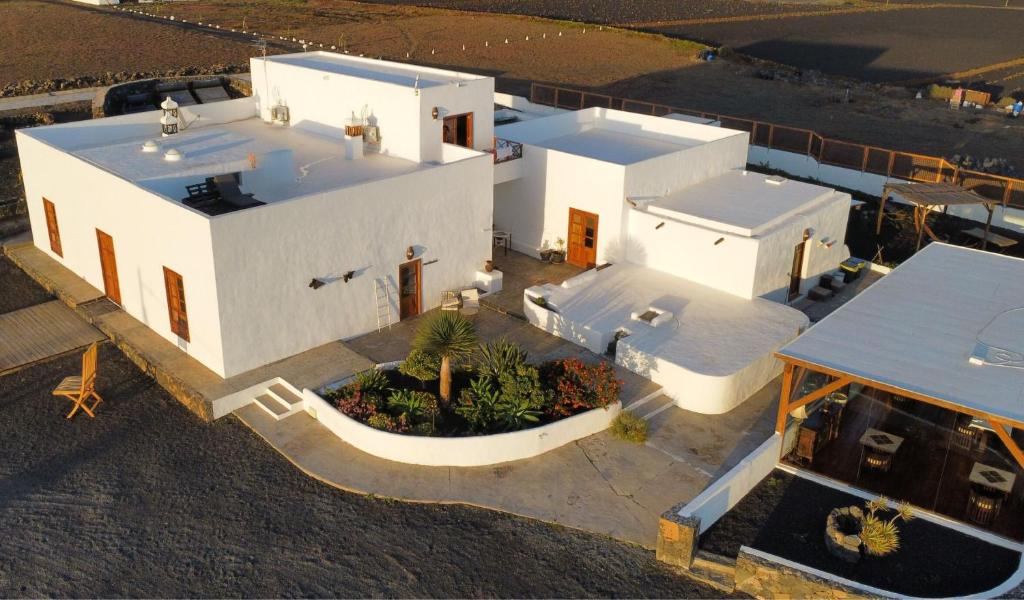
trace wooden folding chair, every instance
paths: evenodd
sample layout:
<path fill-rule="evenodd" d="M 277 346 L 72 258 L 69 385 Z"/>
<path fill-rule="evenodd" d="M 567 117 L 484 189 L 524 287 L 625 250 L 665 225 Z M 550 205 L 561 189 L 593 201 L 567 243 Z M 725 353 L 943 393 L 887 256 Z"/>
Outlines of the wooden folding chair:
<path fill-rule="evenodd" d="M 102 399 L 95 391 L 95 385 L 97 361 L 97 344 L 93 343 L 82 356 L 82 375 L 66 376 L 52 393 L 56 396 L 65 396 L 75 404 L 72 409 L 65 418 L 71 419 L 80 408 L 91 417 L 95 416 L 94 411 Z M 95 402 L 90 406 L 85 403 L 91 398 L 95 398 Z"/>

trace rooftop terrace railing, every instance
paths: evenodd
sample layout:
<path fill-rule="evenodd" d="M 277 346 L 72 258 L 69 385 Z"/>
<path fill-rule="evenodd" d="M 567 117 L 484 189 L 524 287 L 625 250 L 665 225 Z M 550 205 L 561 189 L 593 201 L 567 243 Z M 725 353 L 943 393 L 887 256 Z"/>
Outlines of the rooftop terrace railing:
<path fill-rule="evenodd" d="M 518 142 L 495 137 L 494 140 L 493 152 L 494 156 L 494 164 L 498 164 L 522 158 L 523 154 L 523 145 Z"/>
<path fill-rule="evenodd" d="M 751 145 L 806 155 L 820 163 L 916 182 L 945 182 L 960 185 L 1004 206 L 1024 209 L 1024 180 L 1016 178 L 964 169 L 942 158 L 827 138 L 811 130 L 779 125 L 767 122 L 693 110 L 645 101 L 621 98 L 544 84 L 532 83 L 529 100 L 538 104 L 573 110 L 600 107 L 658 116 L 677 113 L 720 121 L 723 127 L 749 132 Z"/>

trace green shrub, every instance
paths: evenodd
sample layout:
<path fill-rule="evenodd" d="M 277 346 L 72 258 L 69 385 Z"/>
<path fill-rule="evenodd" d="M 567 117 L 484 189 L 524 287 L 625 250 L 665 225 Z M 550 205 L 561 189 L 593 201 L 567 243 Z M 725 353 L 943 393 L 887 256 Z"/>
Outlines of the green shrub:
<path fill-rule="evenodd" d="M 472 431 L 479 433 L 484 433 L 492 430 L 496 423 L 495 408 L 501 397 L 500 392 L 489 377 L 478 377 L 471 381 L 470 388 L 463 391 L 459 399 L 459 405 L 455 408 L 456 413 L 463 417 Z"/>
<path fill-rule="evenodd" d="M 377 393 L 382 394 L 388 390 L 390 383 L 387 377 L 382 371 L 375 368 L 372 368 L 356 374 L 354 383 L 365 393 Z"/>
<path fill-rule="evenodd" d="M 409 429 L 408 423 L 401 417 L 397 418 L 385 413 L 377 413 L 367 420 L 368 425 L 376 429 L 397 433 L 406 433 Z"/>
<path fill-rule="evenodd" d="M 502 401 L 514 404 L 528 406 L 534 409 L 543 409 L 549 402 L 549 396 L 545 391 L 541 383 L 539 371 L 536 367 L 526 364 L 521 364 L 511 370 L 503 373 L 496 379 Z"/>
<path fill-rule="evenodd" d="M 522 348 L 515 344 L 502 339 L 481 346 L 477 360 L 476 367 L 481 374 L 490 376 L 496 379 L 503 374 L 513 372 L 520 366 L 526 364 L 527 354 Z"/>
<path fill-rule="evenodd" d="M 926 89 L 926 96 L 932 99 L 949 100 L 953 97 L 954 88 L 948 86 L 944 86 L 936 84 L 930 84 Z"/>
<path fill-rule="evenodd" d="M 638 444 L 642 444 L 647 440 L 648 426 L 648 422 L 629 411 L 624 411 L 611 423 L 610 432 L 612 436 L 618 439 Z"/>
<path fill-rule="evenodd" d="M 424 383 L 438 379 L 439 375 L 441 362 L 438 356 L 419 350 L 414 349 L 408 354 L 406 358 L 399 366 L 399 371 L 405 375 L 419 380 Z"/>
<path fill-rule="evenodd" d="M 439 413 L 438 400 L 433 394 L 427 392 L 402 389 L 392 390 L 387 402 L 388 409 L 395 415 L 404 418 L 408 423 L 433 422 Z"/>

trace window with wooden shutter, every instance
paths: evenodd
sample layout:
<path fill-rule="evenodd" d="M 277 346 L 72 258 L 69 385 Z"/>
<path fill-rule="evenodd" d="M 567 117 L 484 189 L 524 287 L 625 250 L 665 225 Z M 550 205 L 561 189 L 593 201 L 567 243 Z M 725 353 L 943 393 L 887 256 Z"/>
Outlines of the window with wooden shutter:
<path fill-rule="evenodd" d="M 171 331 L 186 341 L 190 341 L 186 303 L 182 276 L 164 266 L 165 287 Z"/>
<path fill-rule="evenodd" d="M 62 248 L 54 203 L 44 198 L 43 202 L 50 247 L 53 252 L 59 256 L 63 257 Z"/>

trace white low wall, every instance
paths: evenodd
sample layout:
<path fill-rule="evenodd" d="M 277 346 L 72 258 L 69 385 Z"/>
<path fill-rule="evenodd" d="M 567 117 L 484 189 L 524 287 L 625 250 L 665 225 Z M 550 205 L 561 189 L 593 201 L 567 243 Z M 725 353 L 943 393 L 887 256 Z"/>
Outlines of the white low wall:
<path fill-rule="evenodd" d="M 397 462 L 428 466 L 448 466 L 463 467 L 484 466 L 534 457 L 606 429 L 621 412 L 621 403 L 617 401 L 606 408 L 595 409 L 542 426 L 524 430 L 498 434 L 462 437 L 432 437 L 398 434 L 375 429 L 346 416 L 312 390 L 303 389 L 304 409 L 339 438 L 358 449 L 374 456 Z"/>
<path fill-rule="evenodd" d="M 590 327 L 572 322 L 556 312 L 558 306 L 552 305 L 556 310 L 551 310 L 539 306 L 529 299 L 538 296 L 548 298 L 544 294 L 544 286 L 537 286 L 524 290 L 523 308 L 528 322 L 537 327 L 555 336 L 560 337 L 583 347 L 599 355 L 604 355 L 614 333 L 603 333 Z"/>
<path fill-rule="evenodd" d="M 704 532 L 731 509 L 767 476 L 778 464 L 782 440 L 782 436 L 774 434 L 720 478 L 680 510 L 679 514 L 684 517 L 698 517 L 700 521 L 700 533 Z"/>
<path fill-rule="evenodd" d="M 793 176 L 816 180 L 824 184 L 850 189 L 874 196 L 881 196 L 885 183 L 906 183 L 904 180 L 832 165 L 821 164 L 811 157 L 801 154 L 751 145 L 748 148 L 748 163 L 782 171 Z M 1024 210 L 997 206 L 993 216 L 992 225 L 1020 233 L 1024 233 Z M 985 209 L 979 205 L 949 206 L 948 214 L 984 223 L 987 215 Z"/>

